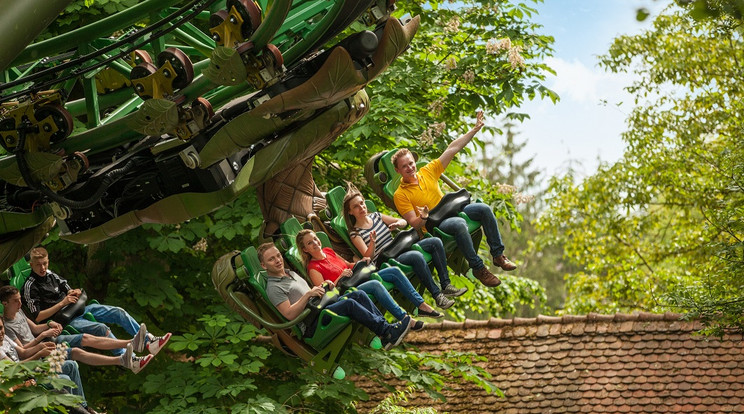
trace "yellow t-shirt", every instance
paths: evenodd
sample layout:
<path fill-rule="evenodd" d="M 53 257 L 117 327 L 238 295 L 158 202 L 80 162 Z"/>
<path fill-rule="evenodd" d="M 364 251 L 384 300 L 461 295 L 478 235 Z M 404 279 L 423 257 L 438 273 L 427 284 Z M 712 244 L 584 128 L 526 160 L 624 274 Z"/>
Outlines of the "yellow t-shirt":
<path fill-rule="evenodd" d="M 394 202 L 399 214 L 403 215 L 413 210 L 418 217 L 418 211 L 413 207 L 421 207 L 428 206 L 429 210 L 433 209 L 440 201 L 444 195 L 441 190 L 438 181 L 444 170 L 444 168 L 439 159 L 435 159 L 415 173 L 418 180 L 418 184 L 405 183 L 401 180 L 400 184 L 394 195 Z"/>

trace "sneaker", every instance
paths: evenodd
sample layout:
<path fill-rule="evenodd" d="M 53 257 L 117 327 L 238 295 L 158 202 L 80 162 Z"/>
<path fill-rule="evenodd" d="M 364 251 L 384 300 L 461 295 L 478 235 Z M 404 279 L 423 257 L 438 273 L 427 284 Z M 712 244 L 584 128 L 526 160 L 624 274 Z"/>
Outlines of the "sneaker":
<path fill-rule="evenodd" d="M 149 355 L 142 357 L 134 356 L 132 344 L 130 343 L 126 346 L 126 350 L 122 357 L 123 366 L 131 371 L 136 374 L 139 372 L 152 360 L 153 356 Z"/>
<path fill-rule="evenodd" d="M 468 291 L 467 287 L 460 288 L 456 288 L 455 286 L 450 284 L 443 289 L 442 288 L 442 293 L 447 297 L 458 297 L 462 295 Z"/>
<path fill-rule="evenodd" d="M 473 275 L 486 286 L 491 287 L 496 287 L 502 282 L 485 267 L 478 269 L 473 271 Z"/>
<path fill-rule="evenodd" d="M 165 346 L 171 337 L 171 333 L 166 333 L 166 335 L 159 337 L 153 337 L 150 341 L 146 346 L 146 347 L 151 355 L 154 356 Z"/>
<path fill-rule="evenodd" d="M 127 368 L 131 369 L 134 374 L 138 373 L 147 366 L 154 357 L 153 355 L 147 355 L 142 357 L 134 356 L 131 360 L 131 365 Z"/>
<path fill-rule="evenodd" d="M 121 363 L 123 367 L 129 368 L 129 361 L 135 356 L 133 352 L 133 347 L 132 342 L 128 343 L 125 349 L 125 353 L 121 355 Z"/>
<path fill-rule="evenodd" d="M 388 350 L 400 344 L 408 333 L 411 327 L 410 319 L 411 319 L 409 315 L 406 315 L 403 320 L 390 325 L 387 333 L 383 342 L 383 349 Z"/>
<path fill-rule="evenodd" d="M 493 263 L 501 268 L 505 271 L 510 271 L 516 269 L 517 267 L 514 263 L 509 260 L 506 256 L 502 254 L 502 255 L 494 257 L 493 258 Z"/>
<path fill-rule="evenodd" d="M 426 311 L 419 309 L 418 310 L 418 316 L 434 318 L 443 318 L 445 315 L 435 310 L 430 311 Z"/>
<path fill-rule="evenodd" d="M 449 298 L 442 292 L 440 292 L 435 298 L 436 305 L 440 308 L 444 310 L 445 310 L 451 307 L 455 302 L 454 300 Z"/>
<path fill-rule="evenodd" d="M 139 330 L 133 338 L 131 342 L 132 342 L 133 348 L 135 352 L 140 353 L 144 351 L 146 339 L 147 339 L 147 329 L 145 324 L 141 322 Z"/>
<path fill-rule="evenodd" d="M 419 331 L 423 329 L 424 325 L 424 322 L 417 320 L 412 320 L 411 324 L 410 329 L 411 332 L 415 331 Z"/>

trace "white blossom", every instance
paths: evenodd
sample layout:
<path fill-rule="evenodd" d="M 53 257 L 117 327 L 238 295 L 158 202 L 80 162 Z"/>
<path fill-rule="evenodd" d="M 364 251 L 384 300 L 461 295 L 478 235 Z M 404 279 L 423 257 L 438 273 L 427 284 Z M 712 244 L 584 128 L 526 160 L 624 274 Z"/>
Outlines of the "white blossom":
<path fill-rule="evenodd" d="M 437 118 L 439 117 L 441 113 L 444 108 L 444 105 L 445 97 L 439 97 L 429 105 L 428 110 Z"/>
<path fill-rule="evenodd" d="M 446 70 L 450 71 L 457 68 L 457 62 L 455 58 L 453 57 L 449 57 L 445 62 L 444 66 Z"/>
<path fill-rule="evenodd" d="M 463 74 L 463 79 L 465 83 L 471 83 L 473 82 L 475 78 L 475 74 L 473 70 L 469 69 Z"/>
<path fill-rule="evenodd" d="M 444 32 L 447 33 L 457 33 L 459 30 L 460 20 L 459 16 L 456 15 L 451 18 L 444 26 Z"/>
<path fill-rule="evenodd" d="M 508 56 L 508 60 L 514 70 L 519 67 L 522 68 L 525 66 L 525 62 L 524 58 L 520 55 L 521 49 L 520 47 L 514 47 L 509 49 Z"/>

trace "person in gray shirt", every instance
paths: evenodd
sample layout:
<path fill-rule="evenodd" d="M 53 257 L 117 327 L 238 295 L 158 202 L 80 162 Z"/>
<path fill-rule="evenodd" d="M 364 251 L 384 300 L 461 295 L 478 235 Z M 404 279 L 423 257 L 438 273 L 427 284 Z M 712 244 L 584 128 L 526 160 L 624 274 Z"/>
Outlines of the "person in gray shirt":
<path fill-rule="evenodd" d="M 264 243 L 258 247 L 258 256 L 262 267 L 266 270 L 267 276 L 266 294 L 271 302 L 283 316 L 289 320 L 295 319 L 306 307 L 310 298 L 323 296 L 326 290 L 321 286 L 310 287 L 300 276 L 293 272 L 285 269 L 283 257 L 277 248 L 271 243 Z M 353 291 L 342 296 L 340 300 L 325 308 L 342 316 L 346 316 L 370 329 L 382 340 L 383 346 L 386 350 L 400 344 L 409 331 L 411 322 L 410 316 L 392 324 L 388 323 L 374 304 L 363 291 Z M 314 320 L 299 326 L 305 337 L 311 336 L 318 321 Z"/>

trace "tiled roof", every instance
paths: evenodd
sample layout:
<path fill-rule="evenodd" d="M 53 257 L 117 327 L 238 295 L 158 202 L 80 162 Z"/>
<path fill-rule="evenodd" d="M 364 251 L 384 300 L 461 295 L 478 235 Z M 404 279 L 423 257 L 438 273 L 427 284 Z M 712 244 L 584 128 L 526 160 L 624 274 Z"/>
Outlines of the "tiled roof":
<path fill-rule="evenodd" d="M 445 349 L 472 352 L 488 357 L 488 362 L 483 364 L 492 375 L 491 381 L 505 393 L 504 398 L 467 385 L 453 384 L 454 391 L 445 392 L 447 402 L 434 401 L 422 393 L 411 396 L 405 405 L 412 407 L 432 406 L 440 412 L 459 413 L 504 413 L 509 414 L 544 413 L 744 413 L 744 346 L 741 335 L 719 338 L 706 338 L 693 333 L 702 327 L 697 323 L 681 321 L 678 314 L 635 313 L 631 314 L 573 316 L 503 319 L 427 324 L 424 330 L 409 334 L 406 341 L 423 351 L 437 353 Z M 357 383 L 372 397 L 358 406 L 360 412 L 366 412 L 386 396 L 382 388 L 360 379 Z"/>

